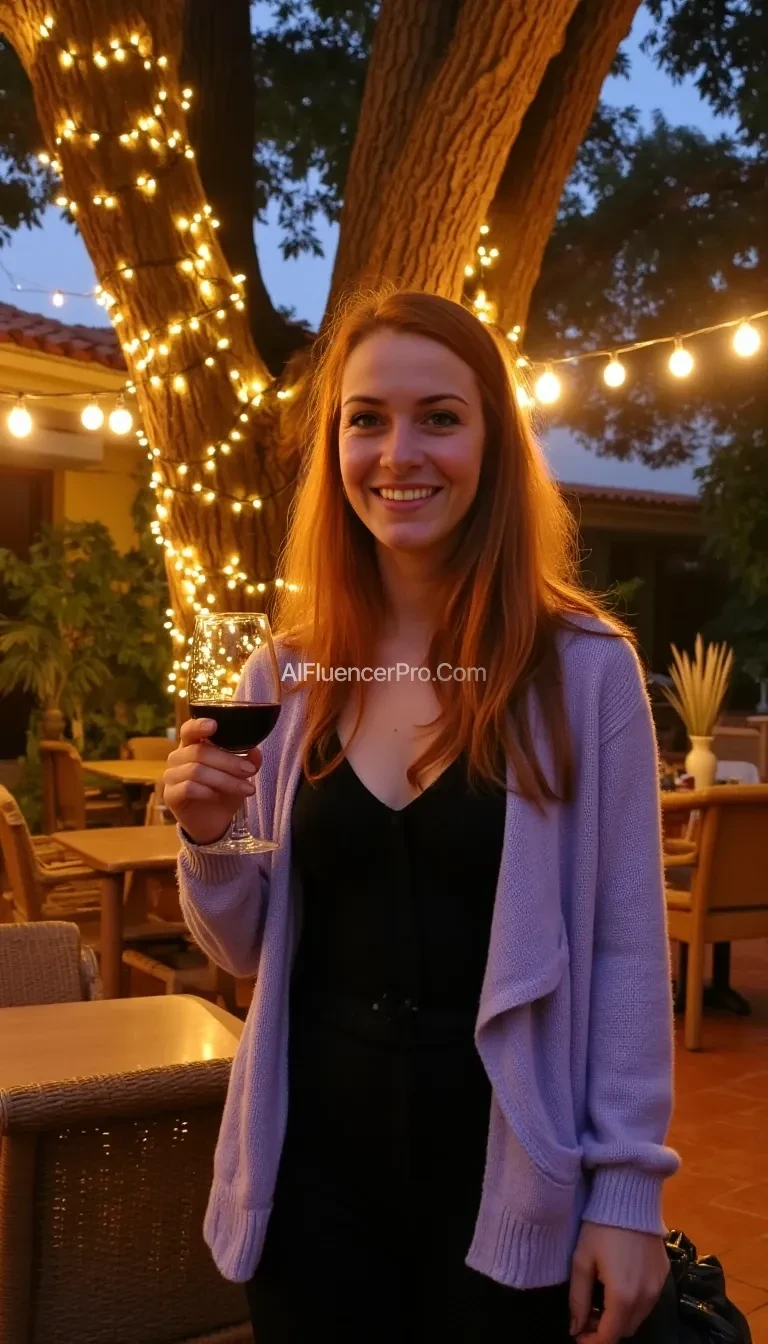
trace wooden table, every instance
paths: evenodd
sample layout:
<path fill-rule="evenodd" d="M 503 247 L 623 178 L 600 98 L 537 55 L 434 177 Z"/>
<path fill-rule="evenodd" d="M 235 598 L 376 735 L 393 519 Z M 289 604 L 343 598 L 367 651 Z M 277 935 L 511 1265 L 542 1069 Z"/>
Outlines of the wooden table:
<path fill-rule="evenodd" d="M 126 785 L 139 785 L 153 787 L 160 781 L 167 767 L 167 762 L 163 760 L 122 760 L 83 761 L 83 770 L 89 774 L 96 775 Z"/>
<path fill-rule="evenodd" d="M 244 1024 L 223 1010 L 192 995 L 171 995 L 0 1009 L 0 1091 L 29 1085 L 58 1083 L 73 1079 L 122 1074 L 127 1071 L 216 1059 L 232 1059 Z"/>
<path fill-rule="evenodd" d="M 168 871 L 175 867 L 179 850 L 179 841 L 175 826 L 154 826 L 110 828 L 55 833 L 52 839 L 101 874 L 101 910 L 100 933 L 101 973 L 105 998 L 118 998 L 120 993 L 122 947 L 124 875 L 128 872 L 145 870 Z M 155 763 L 128 763 L 139 765 Z"/>

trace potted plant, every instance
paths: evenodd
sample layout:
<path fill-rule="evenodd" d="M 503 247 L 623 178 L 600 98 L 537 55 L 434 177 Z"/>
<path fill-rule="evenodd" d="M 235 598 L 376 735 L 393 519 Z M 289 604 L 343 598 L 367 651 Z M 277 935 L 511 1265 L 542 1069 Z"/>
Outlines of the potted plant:
<path fill-rule="evenodd" d="M 717 761 L 712 748 L 714 729 L 722 709 L 733 665 L 733 652 L 724 644 L 710 644 L 705 647 L 701 634 L 696 635 L 694 659 L 672 645 L 673 661 L 669 671 L 673 687 L 662 686 L 662 691 L 682 719 L 691 742 L 691 748 L 686 758 L 686 770 L 693 777 L 696 789 L 710 786 L 715 780 Z"/>

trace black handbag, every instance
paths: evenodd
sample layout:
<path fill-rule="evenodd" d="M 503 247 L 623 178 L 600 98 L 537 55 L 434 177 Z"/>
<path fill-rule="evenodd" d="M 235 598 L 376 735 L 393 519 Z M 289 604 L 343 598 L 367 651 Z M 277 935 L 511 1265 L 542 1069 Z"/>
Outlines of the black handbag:
<path fill-rule="evenodd" d="M 672 1231 L 665 1242 L 678 1303 L 679 1344 L 753 1344 L 749 1324 L 743 1314 L 727 1297 L 723 1267 L 715 1256 L 698 1257 L 696 1247 L 681 1231 Z"/>

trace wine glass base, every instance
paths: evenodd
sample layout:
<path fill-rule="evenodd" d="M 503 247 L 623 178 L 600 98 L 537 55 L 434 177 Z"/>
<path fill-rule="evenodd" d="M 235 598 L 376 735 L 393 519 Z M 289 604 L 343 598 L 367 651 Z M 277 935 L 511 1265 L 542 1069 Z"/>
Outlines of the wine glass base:
<path fill-rule="evenodd" d="M 206 852 L 211 853 L 230 855 L 247 855 L 258 854 L 274 850 L 279 847 L 278 842 L 251 836 L 245 839 L 239 840 L 225 838 L 213 844 L 205 846 Z"/>

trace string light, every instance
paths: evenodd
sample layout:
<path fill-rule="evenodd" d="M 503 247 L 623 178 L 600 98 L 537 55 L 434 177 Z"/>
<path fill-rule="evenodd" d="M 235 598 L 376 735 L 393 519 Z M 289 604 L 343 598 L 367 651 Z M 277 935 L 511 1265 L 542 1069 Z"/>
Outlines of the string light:
<path fill-rule="evenodd" d="M 535 383 L 535 392 L 536 400 L 542 404 L 547 405 L 555 403 L 561 395 L 561 381 L 551 368 L 547 368 L 540 376 Z"/>
<path fill-rule="evenodd" d="M 673 376 L 681 379 L 689 376 L 693 369 L 694 365 L 693 357 L 683 344 L 681 338 L 677 337 L 675 341 L 675 347 L 669 361 L 668 367 Z"/>
<path fill-rule="evenodd" d="M 133 426 L 133 417 L 131 413 L 125 405 L 122 394 L 119 394 L 115 408 L 110 412 L 108 424 L 110 429 L 115 435 L 122 436 L 128 433 Z"/>
<path fill-rule="evenodd" d="M 11 434 L 17 438 L 25 438 L 29 436 L 33 427 L 33 420 L 25 404 L 24 398 L 20 396 L 7 418 L 7 426 Z"/>
<path fill-rule="evenodd" d="M 55 290 L 51 296 L 51 302 L 56 307 L 62 307 L 64 303 L 64 294 L 59 290 Z"/>
<path fill-rule="evenodd" d="M 81 422 L 86 429 L 93 432 L 98 430 L 103 426 L 104 420 L 104 413 L 96 398 L 92 396 L 88 403 L 84 408 L 81 414 Z"/>
<path fill-rule="evenodd" d="M 761 345 L 761 336 L 758 330 L 748 321 L 741 321 L 734 334 L 733 343 L 734 350 L 740 357 L 750 357 L 757 353 Z"/>
<path fill-rule="evenodd" d="M 622 386 L 626 379 L 626 369 L 616 355 L 613 355 L 605 367 L 603 374 L 604 380 L 607 386 L 614 389 Z"/>

